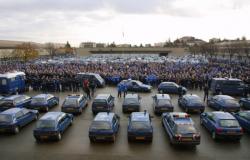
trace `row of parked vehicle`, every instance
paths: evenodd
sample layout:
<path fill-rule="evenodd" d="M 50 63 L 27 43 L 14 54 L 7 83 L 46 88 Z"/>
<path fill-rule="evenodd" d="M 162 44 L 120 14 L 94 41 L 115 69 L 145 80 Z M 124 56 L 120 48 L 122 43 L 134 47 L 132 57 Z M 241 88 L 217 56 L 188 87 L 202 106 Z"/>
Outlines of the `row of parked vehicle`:
<path fill-rule="evenodd" d="M 225 138 L 227 139 L 240 140 L 243 134 L 243 129 L 250 133 L 250 111 L 243 111 L 232 114 L 228 112 L 216 111 L 214 112 L 208 112 L 200 114 L 200 124 L 202 125 L 210 132 L 213 139 Z M 201 135 L 197 130 L 192 119 L 189 114 L 182 112 L 166 112 L 162 114 L 162 125 L 168 136 L 171 144 L 199 145 L 200 143 Z M 38 142 L 45 140 L 62 140 L 62 135 L 67 128 L 73 124 L 74 115 L 72 114 L 61 112 L 48 112 L 40 118 L 37 122 L 36 128 L 33 131 L 33 135 Z M 95 117 L 89 128 L 89 138 L 91 142 L 102 141 L 109 141 L 114 142 L 120 127 L 120 118 L 117 114 L 110 112 L 99 112 Z M 23 127 L 33 121 L 38 119 L 39 112 L 36 110 L 32 110 L 24 108 L 12 108 L 0 113 L 0 132 L 12 132 L 16 134 L 19 133 L 21 127 Z M 132 112 L 129 117 L 127 131 L 127 135 L 128 141 L 146 141 L 151 142 L 153 139 L 153 126 L 151 120 L 152 116 L 147 112 Z"/>

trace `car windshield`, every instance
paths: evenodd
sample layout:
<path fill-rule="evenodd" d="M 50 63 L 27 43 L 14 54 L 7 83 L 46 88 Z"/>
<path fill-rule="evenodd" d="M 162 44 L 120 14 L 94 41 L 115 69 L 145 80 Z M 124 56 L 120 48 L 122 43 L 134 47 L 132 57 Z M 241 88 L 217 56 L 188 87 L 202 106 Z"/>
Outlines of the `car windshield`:
<path fill-rule="evenodd" d="M 13 101 L 11 100 L 1 100 L 0 103 L 1 106 L 5 105 L 6 106 L 13 106 Z"/>
<path fill-rule="evenodd" d="M 177 133 L 180 134 L 188 134 L 193 133 L 191 134 L 196 133 L 196 129 L 195 128 L 192 124 L 181 124 L 177 125 Z"/>
<path fill-rule="evenodd" d="M 150 129 L 151 127 L 149 126 L 151 126 L 149 121 L 132 121 L 131 123 L 131 127 L 134 129 L 139 129 L 137 130 L 144 129 Z"/>
<path fill-rule="evenodd" d="M 67 106 L 77 106 L 77 101 L 78 103 L 77 99 L 73 98 L 68 98 L 64 101 L 64 105 Z"/>
<path fill-rule="evenodd" d="M 101 104 L 106 103 L 106 100 L 104 99 L 95 99 L 93 103 L 103 103 Z"/>
<path fill-rule="evenodd" d="M 138 99 L 134 98 L 126 98 L 124 103 L 129 104 L 137 104 L 138 103 Z"/>
<path fill-rule="evenodd" d="M 41 120 L 37 122 L 37 128 L 55 128 L 55 121 L 51 120 Z"/>
<path fill-rule="evenodd" d="M 111 127 L 110 123 L 102 121 L 94 121 L 91 126 L 92 129 L 106 130 L 110 130 L 111 128 Z"/>
<path fill-rule="evenodd" d="M 157 104 L 161 106 L 162 105 L 167 105 L 171 103 L 167 100 L 165 99 L 158 99 L 157 103 L 159 103 Z"/>
<path fill-rule="evenodd" d="M 240 116 L 248 120 L 250 120 L 250 112 L 240 112 L 239 115 Z"/>
<path fill-rule="evenodd" d="M 233 120 L 229 119 L 227 120 L 220 120 L 219 123 L 221 127 L 239 127 L 239 124 L 237 120 L 235 120 L 231 119 Z"/>
<path fill-rule="evenodd" d="M 32 104 L 37 103 L 46 103 L 46 99 L 44 98 L 32 98 L 31 104 L 32 102 Z"/>
<path fill-rule="evenodd" d="M 8 122 L 6 123 L 12 122 L 12 116 L 10 115 L 1 114 L 0 117 L 0 122 Z"/>

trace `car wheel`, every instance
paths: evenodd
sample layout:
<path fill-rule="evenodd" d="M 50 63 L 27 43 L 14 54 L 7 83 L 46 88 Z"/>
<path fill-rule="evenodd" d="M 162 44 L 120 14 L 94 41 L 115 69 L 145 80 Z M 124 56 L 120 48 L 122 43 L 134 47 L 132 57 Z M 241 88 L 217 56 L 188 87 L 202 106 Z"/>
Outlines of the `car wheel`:
<path fill-rule="evenodd" d="M 48 112 L 49 111 L 49 107 L 46 107 L 45 110 L 45 112 Z"/>
<path fill-rule="evenodd" d="M 212 132 L 212 137 L 215 141 L 217 138 L 216 133 L 214 132 Z"/>
<path fill-rule="evenodd" d="M 15 134 L 18 134 L 20 131 L 19 126 L 15 126 L 14 131 Z"/>
<path fill-rule="evenodd" d="M 73 119 L 71 119 L 70 122 L 70 127 L 73 123 Z"/>
<path fill-rule="evenodd" d="M 59 141 L 63 138 L 62 137 L 60 132 L 57 136 L 57 140 Z"/>

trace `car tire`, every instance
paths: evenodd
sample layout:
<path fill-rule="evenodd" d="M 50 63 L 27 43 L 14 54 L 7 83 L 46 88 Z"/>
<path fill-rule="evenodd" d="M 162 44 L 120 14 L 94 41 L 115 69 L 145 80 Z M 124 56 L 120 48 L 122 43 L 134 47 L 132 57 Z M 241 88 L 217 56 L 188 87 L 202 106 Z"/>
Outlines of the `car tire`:
<path fill-rule="evenodd" d="M 14 130 L 14 134 L 18 134 L 20 131 L 20 130 L 19 126 L 15 126 Z"/>
<path fill-rule="evenodd" d="M 71 118 L 70 123 L 69 125 L 72 126 L 73 124 L 73 118 L 72 120 Z"/>
<path fill-rule="evenodd" d="M 48 112 L 49 111 L 49 107 L 46 107 L 45 110 L 45 112 Z"/>
<path fill-rule="evenodd" d="M 62 138 L 60 131 L 57 136 L 57 141 L 60 141 Z"/>
<path fill-rule="evenodd" d="M 216 140 L 217 138 L 217 136 L 215 132 L 212 132 L 212 139 Z"/>

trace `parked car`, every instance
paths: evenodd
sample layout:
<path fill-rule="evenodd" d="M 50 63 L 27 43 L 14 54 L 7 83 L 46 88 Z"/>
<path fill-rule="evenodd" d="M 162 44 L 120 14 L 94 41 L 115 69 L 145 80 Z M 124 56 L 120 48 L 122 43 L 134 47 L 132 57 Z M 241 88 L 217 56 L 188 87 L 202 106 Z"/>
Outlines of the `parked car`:
<path fill-rule="evenodd" d="M 115 98 L 110 94 L 98 94 L 94 100 L 93 101 L 92 106 L 92 110 L 93 114 L 95 114 L 99 112 L 108 112 L 112 111 L 112 110 L 114 107 L 114 100 Z"/>
<path fill-rule="evenodd" d="M 62 105 L 62 109 L 61 107 L 62 112 L 69 113 L 77 113 L 81 114 L 84 108 L 87 107 L 88 103 L 88 101 L 87 97 L 81 94 L 82 95 L 71 95 L 67 96 Z"/>
<path fill-rule="evenodd" d="M 155 113 L 156 114 L 160 114 L 164 112 L 173 112 L 174 108 L 173 104 L 172 104 L 170 96 L 167 94 L 157 94 L 152 97 L 153 99 L 153 109 Z"/>
<path fill-rule="evenodd" d="M 33 132 L 33 134 L 35 138 L 37 141 L 53 139 L 58 141 L 61 140 L 63 132 L 73 123 L 73 115 L 71 114 L 60 112 L 48 112 L 40 118 L 37 123 L 37 125 Z"/>
<path fill-rule="evenodd" d="M 246 86 L 242 81 L 243 80 L 232 78 L 213 78 L 211 84 L 210 89 L 213 95 L 214 94 L 232 95 L 242 95 L 244 94 L 244 90 Z"/>
<path fill-rule="evenodd" d="M 127 112 L 139 112 L 140 110 L 140 101 L 141 97 L 137 94 L 127 94 L 124 99 L 122 106 L 122 108 L 124 113 Z"/>
<path fill-rule="evenodd" d="M 244 108 L 245 109 L 246 109 L 250 110 L 250 98 L 241 98 L 239 101 L 240 106 Z"/>
<path fill-rule="evenodd" d="M 141 92 L 151 92 L 152 86 L 145 84 L 144 84 L 141 82 L 136 80 L 132 80 L 128 79 L 130 80 L 124 80 L 119 83 L 119 84 L 124 85 L 126 85 L 128 91 Z"/>
<path fill-rule="evenodd" d="M 114 113 L 108 112 L 99 112 L 95 117 L 89 129 L 89 138 L 91 142 L 100 141 L 109 141 L 114 142 L 119 129 L 119 119 L 120 119 L 118 115 Z"/>
<path fill-rule="evenodd" d="M 181 91 L 182 95 L 186 94 L 187 90 L 186 88 L 177 84 L 173 82 L 161 82 L 158 87 L 158 92 L 164 94 L 162 93 L 167 94 L 179 94 L 179 88 L 181 88 Z"/>
<path fill-rule="evenodd" d="M 78 73 L 77 76 L 78 79 L 82 81 L 85 79 L 89 80 L 90 81 L 94 80 L 96 85 L 98 86 L 96 87 L 105 87 L 105 81 L 99 74 L 93 73 Z"/>
<path fill-rule="evenodd" d="M 238 102 L 237 103 L 236 99 L 230 96 L 226 95 L 217 95 L 213 97 L 209 97 L 207 102 L 207 106 L 215 109 L 216 110 L 220 110 L 230 112 L 238 112 L 240 110 L 240 106 Z"/>
<path fill-rule="evenodd" d="M 204 112 L 205 108 L 205 106 L 203 102 L 199 96 L 194 94 L 187 94 L 181 97 L 179 97 L 178 101 L 178 105 L 185 110 L 186 113 L 190 112 L 188 111 L 200 112 L 200 113 Z"/>
<path fill-rule="evenodd" d="M 4 98 L 3 96 L 0 96 L 0 100 Z"/>
<path fill-rule="evenodd" d="M 38 119 L 39 113 L 37 110 L 31 110 L 24 108 L 10 108 L 12 109 L 4 110 L 6 111 L 0 113 L 0 132 L 4 132 L 15 133 L 15 134 L 19 133 L 20 129 L 25 126 L 29 124 L 31 122 Z"/>
<path fill-rule="evenodd" d="M 162 116 L 162 124 L 170 140 L 171 145 L 172 144 L 191 145 L 195 146 L 200 144 L 200 134 L 195 127 L 194 123 L 189 114 L 181 112 L 172 112 L 170 113 L 163 113 Z"/>
<path fill-rule="evenodd" d="M 31 97 L 24 95 L 11 95 L 13 96 L 6 97 L 1 100 L 0 101 L 0 111 L 2 111 L 12 108 L 20 108 L 27 107 L 29 106 L 31 101 Z"/>
<path fill-rule="evenodd" d="M 226 139 L 231 139 L 240 140 L 243 134 L 243 131 L 240 125 L 235 117 L 229 113 L 227 112 L 217 111 L 215 112 L 205 112 L 200 115 L 200 123 L 212 134 L 212 138 L 215 139 L 223 138 Z"/>
<path fill-rule="evenodd" d="M 132 140 L 139 141 L 145 141 L 152 142 L 153 136 L 153 127 L 151 121 L 151 117 L 148 112 L 144 111 L 145 112 L 132 112 L 130 116 L 129 115 L 128 130 L 128 134 L 127 132 L 128 137 L 128 141 L 134 141 Z"/>
<path fill-rule="evenodd" d="M 40 111 L 44 111 L 48 112 L 50 108 L 59 104 L 59 98 L 54 96 L 55 95 L 49 94 L 39 94 L 39 95 L 32 97 L 32 99 L 30 105 L 27 107 L 31 109 L 36 109 Z"/>
<path fill-rule="evenodd" d="M 241 126 L 246 132 L 250 133 L 250 111 L 241 111 L 237 113 L 234 113 L 235 118 L 236 118 Z"/>
<path fill-rule="evenodd" d="M 10 73 L 0 74 L 0 94 L 6 94 L 6 95 L 18 93 L 24 92 L 26 87 L 25 86 L 25 73 L 23 72 L 12 72 L 14 73 Z"/>

